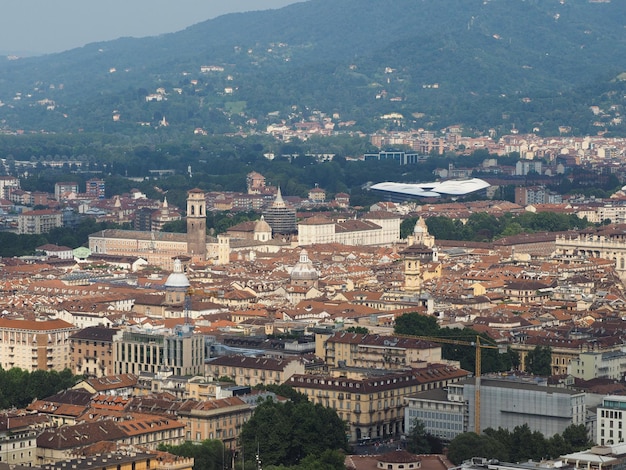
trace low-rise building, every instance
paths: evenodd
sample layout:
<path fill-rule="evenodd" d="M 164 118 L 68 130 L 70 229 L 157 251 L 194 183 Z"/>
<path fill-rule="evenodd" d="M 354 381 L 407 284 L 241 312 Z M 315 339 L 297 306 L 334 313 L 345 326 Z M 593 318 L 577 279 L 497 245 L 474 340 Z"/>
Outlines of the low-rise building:
<path fill-rule="evenodd" d="M 407 368 L 420 362 L 436 363 L 441 362 L 441 346 L 434 343 L 414 338 L 404 338 L 393 336 L 361 334 L 342 332 L 337 332 L 331 335 L 316 334 L 316 355 L 325 360 L 329 367 L 357 367 L 387 369 Z"/>
<path fill-rule="evenodd" d="M 177 414 L 180 420 L 186 424 L 186 441 L 201 442 L 208 439 L 214 439 L 221 440 L 228 449 L 235 449 L 243 424 L 251 418 L 253 407 L 238 397 L 230 397 L 221 399 L 201 401 L 189 400 L 185 402 L 182 407 L 177 410 Z"/>
<path fill-rule="evenodd" d="M 234 381 L 237 385 L 253 387 L 259 385 L 278 385 L 286 382 L 289 378 L 295 374 L 303 374 L 305 371 L 304 363 L 298 358 L 288 359 L 279 359 L 267 357 L 252 357 L 240 355 L 231 355 L 229 356 L 222 356 L 211 360 L 208 364 L 209 371 L 217 378 L 222 377 L 228 377 Z"/>

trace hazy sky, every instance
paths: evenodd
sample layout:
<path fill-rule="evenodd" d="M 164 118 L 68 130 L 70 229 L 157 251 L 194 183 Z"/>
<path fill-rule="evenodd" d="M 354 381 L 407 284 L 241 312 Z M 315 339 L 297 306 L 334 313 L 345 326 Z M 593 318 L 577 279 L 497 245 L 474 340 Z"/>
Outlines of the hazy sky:
<path fill-rule="evenodd" d="M 296 2 L 298 0 L 4 0 L 0 6 L 0 53 L 15 53 L 19 54 L 59 52 L 94 42 L 115 39 L 121 37 L 144 37 L 182 30 L 186 27 L 226 13 L 244 11 L 274 9 Z"/>

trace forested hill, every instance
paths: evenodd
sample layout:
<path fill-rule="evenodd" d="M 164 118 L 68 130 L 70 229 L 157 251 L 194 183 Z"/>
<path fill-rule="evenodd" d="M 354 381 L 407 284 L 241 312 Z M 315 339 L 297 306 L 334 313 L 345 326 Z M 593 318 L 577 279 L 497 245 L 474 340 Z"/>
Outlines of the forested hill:
<path fill-rule="evenodd" d="M 523 132 L 534 130 L 549 136 L 569 125 L 572 133 L 595 133 L 599 131 L 626 135 L 626 125 L 620 121 L 626 88 L 620 74 L 626 71 L 626 2 L 614 0 L 311 0 L 275 10 L 227 15 L 195 25 L 177 33 L 142 39 L 123 38 L 41 57 L 0 61 L 0 126 L 6 130 L 138 132 L 148 124 L 155 127 L 164 115 L 172 127 L 183 134 L 200 127 L 211 133 L 223 133 L 254 125 L 263 130 L 270 122 L 303 120 L 314 109 L 345 122 L 355 121 L 353 128 L 368 131 L 387 125 L 379 116 L 397 112 L 405 118 L 393 125 L 439 129 L 456 123 L 483 132 L 491 127 L 504 132 L 514 127 Z M 163 100 L 146 100 L 160 88 Z M 201 66 L 213 67 L 201 73 Z"/>

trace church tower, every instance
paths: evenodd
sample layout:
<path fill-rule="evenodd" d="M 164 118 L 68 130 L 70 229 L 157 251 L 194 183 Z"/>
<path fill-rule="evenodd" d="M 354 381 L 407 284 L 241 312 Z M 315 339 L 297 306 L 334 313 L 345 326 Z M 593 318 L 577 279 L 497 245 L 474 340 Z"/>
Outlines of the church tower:
<path fill-rule="evenodd" d="M 188 192 L 187 205 L 187 253 L 194 258 L 204 261 L 206 258 L 206 201 L 204 192 L 199 189 L 193 189 Z"/>
<path fill-rule="evenodd" d="M 412 237 L 409 237 L 409 245 L 401 254 L 404 260 L 404 278 L 405 276 L 404 289 L 407 292 L 418 293 L 422 291 L 423 277 L 423 265 L 438 259 L 438 253 L 434 245 L 434 237 L 430 235 L 424 219 L 420 217 L 415 226 Z"/>

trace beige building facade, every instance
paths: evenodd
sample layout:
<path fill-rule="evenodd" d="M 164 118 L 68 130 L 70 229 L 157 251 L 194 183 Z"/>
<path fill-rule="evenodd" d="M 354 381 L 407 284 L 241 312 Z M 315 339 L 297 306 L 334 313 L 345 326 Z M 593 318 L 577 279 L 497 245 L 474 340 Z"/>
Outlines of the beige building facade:
<path fill-rule="evenodd" d="M 78 328 L 62 320 L 57 319 L 31 320 L 4 318 L 0 318 L 0 365 L 6 370 L 16 367 L 29 371 L 40 370 L 53 370 L 60 371 L 71 367 L 70 342 L 70 336 L 78 330 Z"/>

